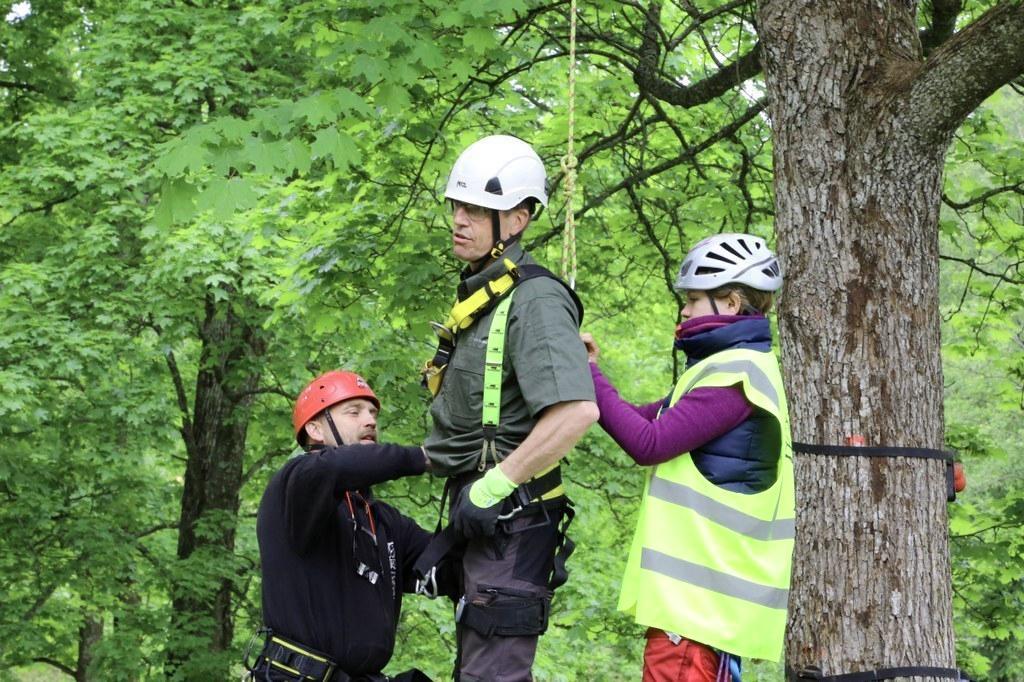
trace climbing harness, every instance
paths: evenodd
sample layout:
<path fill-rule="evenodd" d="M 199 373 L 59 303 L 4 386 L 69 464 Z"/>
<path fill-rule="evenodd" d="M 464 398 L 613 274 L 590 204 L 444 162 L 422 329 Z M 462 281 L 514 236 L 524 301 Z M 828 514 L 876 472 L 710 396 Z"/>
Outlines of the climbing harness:
<path fill-rule="evenodd" d="M 574 291 L 546 268 L 535 264 L 517 265 L 507 258 L 501 260 L 505 272 L 488 282 L 464 299 L 457 300 L 444 323 L 430 322 L 439 340 L 434 356 L 421 368 L 422 384 L 436 397 L 441 387 L 447 366 L 455 349 L 458 333 L 469 327 L 478 319 L 486 314 L 498 302 L 515 287 L 527 280 L 542 276 L 549 277 L 564 285 L 576 305 L 581 324 L 583 319 L 583 306 Z"/>
<path fill-rule="evenodd" d="M 548 598 L 527 592 L 510 588 L 484 588 L 469 601 L 464 594 L 457 605 L 455 621 L 485 637 L 500 636 L 533 636 L 543 634 L 547 628 L 550 610 L 550 603 Z"/>
<path fill-rule="evenodd" d="M 741 662 L 740 658 L 724 652 L 719 652 L 719 668 L 716 675 L 716 682 L 742 682 L 741 671 Z"/>
<path fill-rule="evenodd" d="M 569 12 L 570 19 L 568 88 L 568 120 L 567 153 L 561 160 L 561 167 L 564 173 L 565 181 L 566 212 L 563 242 L 562 265 L 562 275 L 571 289 L 575 289 L 577 270 L 574 212 L 574 199 L 578 160 L 574 152 L 575 98 L 576 72 L 576 48 L 577 4 L 576 0 L 571 0 Z"/>
<path fill-rule="evenodd" d="M 257 681 L 270 678 L 272 672 L 276 677 L 287 675 L 296 680 L 303 681 L 332 682 L 348 680 L 349 676 L 337 670 L 337 664 L 325 654 L 273 633 L 268 627 L 257 631 L 250 640 L 243 659 L 243 664 L 249 673 L 247 679 Z M 263 647 L 253 663 L 248 662 L 254 640 L 260 635 L 265 635 Z"/>
<path fill-rule="evenodd" d="M 559 541 L 555 549 L 555 558 L 548 587 L 553 590 L 565 583 L 568 576 L 566 561 L 575 549 L 575 543 L 565 535 L 575 513 L 563 491 L 560 466 L 554 466 L 546 472 L 520 484 L 506 500 L 502 513 L 498 516 L 499 528 L 508 535 L 551 524 L 551 512 L 563 511 Z M 445 502 L 452 497 L 452 478 L 448 478 L 442 493 L 439 515 L 432 539 L 424 549 L 413 568 L 416 581 L 414 592 L 432 599 L 438 596 L 436 569 L 441 560 L 464 542 L 452 525 L 443 526 Z M 538 515 L 544 517 L 537 522 L 517 529 L 512 529 L 511 520 L 524 515 Z M 472 483 L 476 475 L 471 478 L 467 477 L 459 482 L 459 488 Z"/>
<path fill-rule="evenodd" d="M 483 444 L 477 471 L 483 472 L 487 469 L 489 455 L 492 466 L 496 466 L 499 460 L 495 441 L 500 414 L 502 387 L 503 362 L 508 313 L 515 291 L 503 298 L 496 308 L 490 324 L 486 348 L 485 363 L 483 382 L 484 387 L 483 394 L 482 421 Z"/>
<path fill-rule="evenodd" d="M 413 668 L 391 677 L 382 673 L 364 673 L 357 676 L 351 676 L 339 668 L 336 662 L 321 652 L 274 633 L 268 628 L 263 628 L 254 633 L 247 646 L 243 659 L 243 665 L 247 671 L 242 678 L 243 682 L 260 682 L 285 679 L 295 682 L 431 682 L 429 677 L 417 668 Z M 249 662 L 254 642 L 261 635 L 265 636 L 263 647 L 253 663 Z"/>
<path fill-rule="evenodd" d="M 436 396 L 440 388 L 448 362 L 454 349 L 456 336 L 458 332 L 469 327 L 498 300 L 511 290 L 518 282 L 521 276 L 520 268 L 507 258 L 501 262 L 506 272 L 487 283 L 464 300 L 457 300 L 448 315 L 444 324 L 433 322 L 431 324 L 438 338 L 438 346 L 433 358 L 427 362 L 421 371 L 422 377 L 422 384 L 430 390 L 432 395 Z"/>
<path fill-rule="evenodd" d="M 444 365 L 450 358 L 458 332 L 486 313 L 499 295 L 491 292 L 503 290 L 503 297 L 498 301 L 488 329 L 483 382 L 483 402 L 481 418 L 483 441 L 476 474 L 459 482 L 462 486 L 471 484 L 478 473 L 498 464 L 500 460 L 495 441 L 500 420 L 502 377 L 504 362 L 505 334 L 515 285 L 534 277 L 545 276 L 565 284 L 540 265 L 515 266 L 505 260 L 506 271 L 497 281 L 509 276 L 512 282 L 507 286 L 491 281 L 455 307 L 466 306 L 456 313 L 454 308 L 445 325 L 437 325 L 451 333 L 439 334 L 439 354 L 444 349 Z M 506 500 L 498 520 L 500 529 L 508 535 L 551 524 L 552 511 L 563 511 L 562 519 L 549 588 L 553 590 L 564 583 L 569 575 L 564 565 L 576 546 L 565 534 L 574 516 L 574 512 L 562 486 L 560 466 L 556 465 L 519 485 Z M 446 481 L 434 536 L 412 568 L 417 579 L 416 592 L 429 597 L 437 597 L 436 565 L 463 541 L 450 524 L 442 529 L 445 501 L 449 500 L 453 478 Z M 511 522 L 522 515 L 537 515 L 541 517 L 537 522 L 513 529 Z M 575 293 L 565 286 L 577 307 L 580 321 L 583 317 L 583 307 Z M 481 298 L 483 302 L 468 303 L 482 291 L 487 292 Z M 438 358 L 436 354 L 430 364 L 436 365 Z M 439 378 L 434 394 L 441 386 Z"/>

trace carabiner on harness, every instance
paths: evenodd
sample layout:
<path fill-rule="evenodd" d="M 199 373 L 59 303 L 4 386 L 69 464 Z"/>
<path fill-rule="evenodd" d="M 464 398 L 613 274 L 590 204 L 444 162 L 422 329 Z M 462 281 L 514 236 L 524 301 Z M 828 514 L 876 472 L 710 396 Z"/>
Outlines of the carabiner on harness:
<path fill-rule="evenodd" d="M 424 577 L 415 581 L 414 593 L 434 600 L 439 595 L 436 577 L 437 565 L 431 567 Z"/>

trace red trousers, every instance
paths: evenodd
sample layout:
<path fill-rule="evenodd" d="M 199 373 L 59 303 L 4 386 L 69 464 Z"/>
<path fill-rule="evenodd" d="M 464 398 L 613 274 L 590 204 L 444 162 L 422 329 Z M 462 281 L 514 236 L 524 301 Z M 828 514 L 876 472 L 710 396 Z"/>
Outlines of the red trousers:
<path fill-rule="evenodd" d="M 650 627 L 647 632 L 647 643 L 644 653 L 643 682 L 716 682 L 719 665 L 719 656 L 707 646 L 685 639 L 676 644 L 671 641 L 664 631 Z"/>

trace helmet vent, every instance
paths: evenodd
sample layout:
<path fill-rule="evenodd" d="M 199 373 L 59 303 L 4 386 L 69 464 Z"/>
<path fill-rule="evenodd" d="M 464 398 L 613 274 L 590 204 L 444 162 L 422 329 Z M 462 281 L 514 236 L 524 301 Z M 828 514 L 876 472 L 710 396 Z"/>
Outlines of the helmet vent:
<path fill-rule="evenodd" d="M 748 254 L 752 255 L 753 251 L 745 239 L 740 238 L 737 241 L 743 248 Z M 755 249 L 759 248 L 759 244 L 755 243 Z"/>
<path fill-rule="evenodd" d="M 711 267 L 707 266 L 701 266 L 695 271 L 695 275 L 716 274 L 723 272 L 724 268 Z"/>
<path fill-rule="evenodd" d="M 737 259 L 741 260 L 745 257 L 741 254 L 728 243 L 722 243 L 722 247 L 733 255 Z M 742 244 L 742 240 L 739 240 L 741 244 Z"/>
<path fill-rule="evenodd" d="M 503 195 L 500 179 L 496 176 L 489 179 L 484 187 L 484 191 L 489 193 L 499 195 Z"/>
<path fill-rule="evenodd" d="M 720 253 L 709 252 L 706 256 L 710 259 L 714 259 L 725 263 L 730 265 L 734 265 L 736 263 Z"/>
<path fill-rule="evenodd" d="M 686 260 L 683 264 L 680 269 L 679 276 L 683 276 L 687 275 L 694 261 Z"/>

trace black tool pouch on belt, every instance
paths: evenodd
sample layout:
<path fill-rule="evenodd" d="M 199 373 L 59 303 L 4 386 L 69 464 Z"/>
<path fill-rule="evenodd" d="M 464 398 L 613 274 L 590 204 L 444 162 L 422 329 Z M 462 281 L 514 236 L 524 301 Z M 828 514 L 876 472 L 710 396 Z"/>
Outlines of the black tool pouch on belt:
<path fill-rule="evenodd" d="M 546 631 L 550 608 L 550 599 L 546 597 L 508 588 L 492 588 L 481 585 L 478 594 L 468 601 L 464 596 L 457 605 L 456 622 L 471 629 L 484 637 L 499 636 L 528 636 L 541 635 Z"/>

